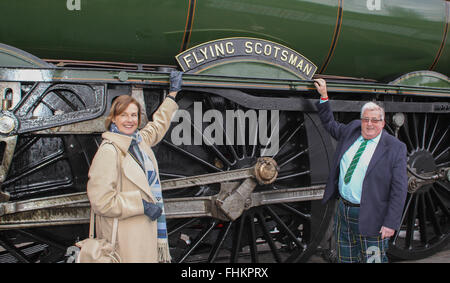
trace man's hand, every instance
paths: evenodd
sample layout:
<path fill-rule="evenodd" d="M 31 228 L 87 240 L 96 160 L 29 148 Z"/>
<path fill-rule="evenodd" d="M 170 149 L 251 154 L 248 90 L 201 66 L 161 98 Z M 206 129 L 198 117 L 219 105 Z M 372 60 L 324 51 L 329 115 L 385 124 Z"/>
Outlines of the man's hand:
<path fill-rule="evenodd" d="M 321 96 L 321 98 L 326 98 L 328 97 L 327 90 L 326 81 L 323 79 L 314 79 L 314 84 L 317 90 Z"/>
<path fill-rule="evenodd" d="M 382 226 L 380 231 L 381 237 L 382 239 L 387 238 L 389 238 L 393 236 L 395 232 L 396 231 L 390 228 L 384 227 L 386 226 Z"/>

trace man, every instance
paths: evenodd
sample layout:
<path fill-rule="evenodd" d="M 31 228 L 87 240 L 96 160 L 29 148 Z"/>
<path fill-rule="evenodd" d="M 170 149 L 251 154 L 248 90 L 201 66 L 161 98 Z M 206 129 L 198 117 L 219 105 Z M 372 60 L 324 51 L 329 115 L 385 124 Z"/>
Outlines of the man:
<path fill-rule="evenodd" d="M 406 145 L 383 130 L 385 125 L 384 110 L 373 102 L 366 103 L 361 110 L 361 120 L 355 120 L 347 124 L 335 122 L 328 98 L 326 83 L 324 79 L 316 79 L 314 84 L 321 97 L 317 105 L 318 113 L 324 127 L 337 142 L 334 158 L 324 194 L 323 203 L 333 198 L 339 198 L 335 221 L 335 229 L 337 256 L 339 262 L 388 262 L 386 254 L 389 239 L 399 227 L 407 191 L 408 182 L 406 164 Z"/>

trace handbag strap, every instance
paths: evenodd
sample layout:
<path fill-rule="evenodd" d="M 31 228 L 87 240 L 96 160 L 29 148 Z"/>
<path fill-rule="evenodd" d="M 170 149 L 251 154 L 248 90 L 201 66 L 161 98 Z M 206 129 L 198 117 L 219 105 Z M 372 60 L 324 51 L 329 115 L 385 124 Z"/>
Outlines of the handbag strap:
<path fill-rule="evenodd" d="M 95 214 L 91 208 L 90 222 L 89 237 L 90 238 L 94 239 L 95 229 Z M 118 225 L 118 218 L 114 218 L 113 227 L 112 239 L 111 242 L 114 247 L 115 244 L 117 235 Z"/>
<path fill-rule="evenodd" d="M 94 238 L 95 230 L 95 214 L 92 208 L 90 210 L 90 223 L 89 234 L 89 238 Z M 121 192 L 122 187 L 121 180 L 120 163 L 119 161 L 120 157 L 118 152 L 115 146 L 112 142 L 108 142 L 106 143 L 112 144 L 115 149 L 117 153 L 117 169 L 119 181 L 118 180 L 119 192 Z M 114 248 L 116 242 L 118 226 L 118 218 L 114 218 L 111 242 L 111 243 Z"/>

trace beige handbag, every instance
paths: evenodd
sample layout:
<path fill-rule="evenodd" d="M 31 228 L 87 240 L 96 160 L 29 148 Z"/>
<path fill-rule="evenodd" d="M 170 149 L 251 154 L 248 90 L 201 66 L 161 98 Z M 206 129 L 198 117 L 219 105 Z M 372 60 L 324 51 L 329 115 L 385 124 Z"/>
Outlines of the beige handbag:
<path fill-rule="evenodd" d="M 90 220 L 89 238 L 82 241 L 76 243 L 75 245 L 80 248 L 79 254 L 76 259 L 76 263 L 120 263 L 121 259 L 115 248 L 117 234 L 118 224 L 118 218 L 114 218 L 112 233 L 111 244 L 106 239 L 102 239 L 94 238 L 95 224 L 95 214 L 91 207 Z M 121 174 L 119 170 L 119 183 L 119 193 L 121 190 Z M 118 163 L 117 165 L 120 170 L 119 161 L 119 155 L 118 157 Z"/>
<path fill-rule="evenodd" d="M 114 218 L 112 240 L 110 244 L 106 239 L 102 239 L 94 238 L 95 215 L 91 208 L 90 229 L 89 234 L 89 238 L 82 241 L 76 243 L 75 245 L 81 249 L 76 260 L 76 263 L 120 263 L 121 259 L 115 248 L 117 233 L 118 219 Z"/>

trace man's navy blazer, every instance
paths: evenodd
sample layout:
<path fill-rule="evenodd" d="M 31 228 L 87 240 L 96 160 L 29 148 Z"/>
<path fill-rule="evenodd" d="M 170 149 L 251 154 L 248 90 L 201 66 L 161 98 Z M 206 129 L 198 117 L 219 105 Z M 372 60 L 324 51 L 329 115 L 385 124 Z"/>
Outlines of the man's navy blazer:
<path fill-rule="evenodd" d="M 379 236 L 379 232 L 382 226 L 397 230 L 399 229 L 402 214 L 407 193 L 408 181 L 406 165 L 407 151 L 405 144 L 383 130 L 378 144 L 369 164 L 363 183 L 360 207 L 359 220 L 359 233 L 366 237 Z M 324 193 L 323 204 L 331 199 L 339 197 L 339 192 L 338 188 L 340 169 L 340 162 L 344 154 L 361 134 L 361 121 L 355 120 L 347 124 L 338 123 L 334 119 L 332 110 L 329 102 L 323 103 L 317 102 L 318 113 L 324 127 L 337 142 L 336 150 Z"/>

